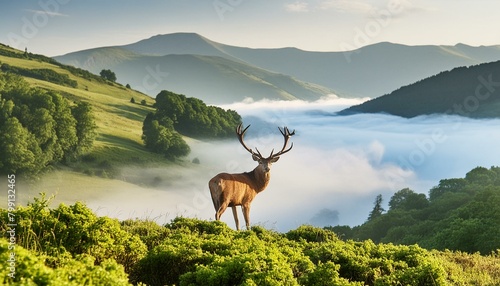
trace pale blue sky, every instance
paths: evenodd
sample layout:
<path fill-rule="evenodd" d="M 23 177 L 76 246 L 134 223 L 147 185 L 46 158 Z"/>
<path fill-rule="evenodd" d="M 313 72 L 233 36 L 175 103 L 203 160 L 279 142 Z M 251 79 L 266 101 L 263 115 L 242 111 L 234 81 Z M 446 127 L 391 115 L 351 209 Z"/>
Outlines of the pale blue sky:
<path fill-rule="evenodd" d="M 463 43 L 475 46 L 500 44 L 500 16 L 500 0 L 471 0 L 323 0 L 305 1 L 285 0 L 211 0 L 207 1 L 183 0 L 178 1 L 160 0 L 50 0 L 22 1 L 0 0 L 0 42 L 21 49 L 27 47 L 32 52 L 53 56 L 94 47 L 128 44 L 159 34 L 179 32 L 195 32 L 212 40 L 226 44 L 256 48 L 296 47 L 304 50 L 325 51 L 341 51 L 383 41 L 413 45 L 439 44 L 452 45 Z"/>

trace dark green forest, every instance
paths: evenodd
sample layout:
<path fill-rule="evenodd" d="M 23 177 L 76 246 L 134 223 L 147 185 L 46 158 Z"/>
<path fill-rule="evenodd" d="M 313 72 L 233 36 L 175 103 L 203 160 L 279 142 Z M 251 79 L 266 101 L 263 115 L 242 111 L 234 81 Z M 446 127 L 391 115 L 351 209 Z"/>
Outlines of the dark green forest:
<path fill-rule="evenodd" d="M 340 112 L 340 114 L 347 115 L 355 113 L 386 113 L 409 118 L 421 115 L 434 114 L 443 114 L 456 115 L 477 118 L 500 118 L 499 108 L 500 104 L 500 61 L 466 67 L 461 67 L 446 71 L 398 89 L 389 94 L 378 97 L 359 105 L 353 106 Z"/>
<path fill-rule="evenodd" d="M 0 70 L 7 73 L 11 73 L 23 76 L 28 77 L 34 78 L 50 82 L 59 84 L 65 86 L 76 88 L 78 84 L 75 80 L 71 80 L 68 75 L 58 73 L 51 69 L 28 69 L 17 67 L 11 66 L 7 64 L 3 64 L 0 66 Z"/>
<path fill-rule="evenodd" d="M 9 236 L 13 230 L 6 220 L 0 220 L 0 229 L 7 238 L 0 238 L 0 259 L 6 262 L 15 250 L 15 277 L 8 276 L 12 271 L 7 263 L 0 263 L 0 283 L 11 285 L 254 285 L 464 285 L 498 285 L 500 281 L 500 255 L 498 251 L 487 255 L 471 254 L 460 252 L 428 250 L 418 245 L 401 245 L 341 239 L 334 231 L 304 225 L 285 233 L 279 233 L 256 225 L 247 231 L 235 231 L 222 222 L 182 218 L 178 217 L 164 226 L 150 220 L 132 220 L 120 221 L 107 217 L 97 217 L 85 204 L 78 202 L 70 206 L 62 204 L 55 208 L 49 207 L 50 201 L 43 194 L 28 205 L 9 210 L 0 209 L 1 217 L 16 217 L 15 236 Z"/>
<path fill-rule="evenodd" d="M 241 121 L 241 117 L 236 111 L 230 110 L 225 110 L 216 106 L 209 106 L 199 99 L 167 91 L 162 91 L 156 97 L 155 107 L 156 111 L 147 115 L 143 125 L 143 139 L 146 146 L 151 151 L 162 154 L 169 158 L 181 157 L 187 155 L 190 151 L 189 147 L 186 142 L 182 139 L 182 135 L 198 139 L 214 139 L 227 138 L 234 135 L 234 129 Z"/>
<path fill-rule="evenodd" d="M 352 228 L 348 226 L 338 226 L 330 228 L 344 239 L 362 240 L 370 239 L 377 243 L 416 244 L 428 249 L 464 251 L 470 253 L 479 252 L 484 255 L 500 250 L 500 167 L 487 168 L 477 167 L 466 174 L 465 178 L 443 179 L 434 187 L 430 190 L 428 196 L 424 194 L 419 194 L 407 188 L 401 190 L 395 193 L 388 202 L 389 208 L 386 213 L 381 206 L 382 197 L 378 196 L 375 200 L 373 210 L 364 224 Z"/>
<path fill-rule="evenodd" d="M 19 76 L 9 72 L 5 73 L 0 71 L 0 155 L 0 173 L 13 172 L 35 174 L 50 164 L 73 159 L 80 155 L 91 147 L 96 135 L 96 127 L 92 113 L 92 108 L 88 103 L 82 102 L 71 103 L 56 92 L 30 87 L 28 83 Z"/>

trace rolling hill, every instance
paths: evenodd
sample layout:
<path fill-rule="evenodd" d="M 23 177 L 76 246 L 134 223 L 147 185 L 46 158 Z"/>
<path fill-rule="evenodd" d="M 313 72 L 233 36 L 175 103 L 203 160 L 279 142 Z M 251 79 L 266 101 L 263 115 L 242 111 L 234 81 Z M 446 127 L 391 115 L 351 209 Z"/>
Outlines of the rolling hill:
<path fill-rule="evenodd" d="M 500 61 L 466 67 L 462 67 L 441 73 L 396 90 L 391 93 L 351 107 L 340 112 L 343 115 L 355 113 L 387 113 L 408 118 L 428 114 L 452 114 L 476 118 L 495 118 L 500 117 Z"/>
<path fill-rule="evenodd" d="M 156 38 L 149 41 L 143 41 L 129 46 L 99 48 L 74 53 L 56 58 L 57 60 L 70 65 L 88 70 L 97 74 L 103 69 L 111 69 L 118 76 L 118 81 L 131 86 L 152 96 L 156 95 L 162 90 L 167 90 L 199 98 L 210 104 L 230 103 L 240 101 L 246 98 L 257 100 L 265 98 L 270 99 L 283 99 L 288 100 L 299 99 L 311 101 L 319 99 L 323 96 L 335 93 L 332 89 L 300 80 L 284 74 L 269 71 L 252 65 L 232 57 L 203 41 L 198 37 L 189 36 L 177 38 L 170 44 L 171 39 Z M 161 46 L 169 47 L 164 52 L 158 52 Z"/>
<path fill-rule="evenodd" d="M 343 97 L 376 97 L 416 81 L 456 67 L 472 65 L 500 60 L 500 46 L 489 46 L 473 47 L 461 44 L 453 46 L 409 46 L 384 42 L 363 47 L 348 52 L 317 52 L 305 51 L 294 48 L 266 49 L 256 49 L 226 45 L 212 41 L 197 34 L 189 33 L 176 33 L 164 35 L 159 35 L 127 45 L 86 50 L 55 57 L 58 61 L 98 73 L 105 68 L 109 68 L 116 72 L 120 83 L 132 83 L 134 87 L 154 97 L 162 88 L 181 93 L 187 93 L 211 103 L 226 103 L 239 100 L 248 96 L 255 98 L 297 98 L 313 100 L 327 93 L 334 93 Z M 195 58 L 185 61 L 174 61 L 173 55 L 190 55 Z M 151 76 L 152 71 L 161 74 L 158 81 L 144 84 Z M 139 67 L 131 69 L 130 61 Z M 274 83 L 279 78 L 280 86 Z"/>
<path fill-rule="evenodd" d="M 161 162 L 157 155 L 152 154 L 145 149 L 141 138 L 142 132 L 142 124 L 147 113 L 154 109 L 150 106 L 155 102 L 152 98 L 144 94 L 115 83 L 104 80 L 83 70 L 79 70 L 72 67 L 63 65 L 50 58 L 40 55 L 27 54 L 4 45 L 0 44 L 0 65 L 3 69 L 21 69 L 25 71 L 42 70 L 49 70 L 53 74 L 67 78 L 73 86 L 64 85 L 53 81 L 41 79 L 28 75 L 23 77 L 31 86 L 53 91 L 62 95 L 70 101 L 83 101 L 91 104 L 95 118 L 98 134 L 92 150 L 86 157 L 85 162 L 81 162 L 77 168 L 90 174 L 101 172 L 115 164 L 125 164 L 147 162 Z M 136 104 L 130 102 L 131 98 L 135 98 Z M 145 105 L 139 104 L 144 99 Z"/>

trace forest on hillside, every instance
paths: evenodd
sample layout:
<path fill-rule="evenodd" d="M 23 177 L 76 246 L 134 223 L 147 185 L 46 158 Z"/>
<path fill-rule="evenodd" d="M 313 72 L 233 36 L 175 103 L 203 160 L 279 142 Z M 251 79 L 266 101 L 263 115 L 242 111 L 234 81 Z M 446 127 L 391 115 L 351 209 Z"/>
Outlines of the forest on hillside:
<path fill-rule="evenodd" d="M 409 118 L 421 115 L 438 114 L 456 115 L 474 118 L 500 118 L 499 108 L 500 102 L 499 98 L 500 92 L 500 61 L 465 67 L 460 67 L 434 75 L 398 89 L 388 94 L 373 99 L 358 105 L 350 107 L 340 112 L 340 114 L 347 115 L 354 113 L 386 113 L 403 117 Z"/>
<path fill-rule="evenodd" d="M 424 194 L 419 194 L 408 188 L 403 189 L 395 193 L 389 200 L 389 208 L 386 213 L 382 206 L 382 196 L 376 196 L 373 209 L 365 223 L 357 227 L 339 226 L 329 228 L 345 239 L 361 240 L 370 239 L 377 243 L 416 244 L 428 249 L 464 251 L 470 253 L 480 252 L 487 255 L 500 249 L 500 167 L 487 168 L 477 167 L 466 174 L 465 178 L 442 179 L 438 185 L 430 189 L 428 196 Z"/>
<path fill-rule="evenodd" d="M 22 78 L 14 73 L 0 71 L 0 155 L 0 173 L 22 173 L 35 174 L 39 172 L 50 164 L 74 159 L 82 154 L 91 147 L 97 134 L 91 105 L 85 102 L 77 102 L 71 103 L 56 92 L 32 87 Z"/>
<path fill-rule="evenodd" d="M 241 117 L 235 110 L 225 110 L 219 107 L 206 105 L 202 100 L 164 90 L 157 95 L 155 101 L 155 112 L 149 113 L 146 117 L 143 124 L 143 133 L 142 137 L 146 147 L 151 151 L 162 154 L 168 158 L 172 158 L 181 157 L 187 155 L 190 151 L 189 147 L 183 139 L 181 135 L 199 139 L 215 139 L 227 138 L 234 135 L 234 131 L 236 126 L 241 123 Z"/>

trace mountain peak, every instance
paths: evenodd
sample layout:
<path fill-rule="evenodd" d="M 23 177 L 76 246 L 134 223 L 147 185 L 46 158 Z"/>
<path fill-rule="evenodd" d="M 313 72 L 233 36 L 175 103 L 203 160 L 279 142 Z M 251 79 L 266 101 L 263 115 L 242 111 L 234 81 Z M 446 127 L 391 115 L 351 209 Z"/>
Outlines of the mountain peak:
<path fill-rule="evenodd" d="M 146 41 L 158 41 L 171 40 L 171 41 L 175 40 L 179 41 L 180 40 L 197 40 L 195 39 L 203 40 L 207 40 L 207 39 L 200 35 L 196 33 L 188 32 L 175 32 L 177 33 L 163 34 L 158 34 L 151 37 L 132 44 L 131 45 Z"/>
<path fill-rule="evenodd" d="M 215 56 L 225 56 L 225 53 L 220 50 L 216 47 L 217 43 L 211 41 L 196 33 L 182 32 L 181 33 L 163 34 L 159 34 L 132 44 L 123 46 L 121 47 L 139 54 L 148 55 L 160 56 L 172 54 L 193 54 Z"/>

